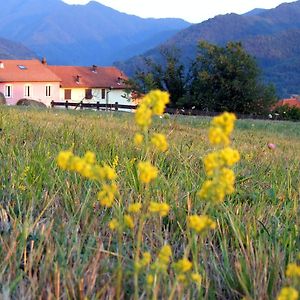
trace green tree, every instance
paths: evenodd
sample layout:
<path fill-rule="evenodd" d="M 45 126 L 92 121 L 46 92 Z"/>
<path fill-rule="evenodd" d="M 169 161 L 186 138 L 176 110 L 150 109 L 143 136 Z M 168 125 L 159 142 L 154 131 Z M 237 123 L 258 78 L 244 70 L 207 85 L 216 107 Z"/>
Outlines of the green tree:
<path fill-rule="evenodd" d="M 186 92 L 185 86 L 186 84 L 184 65 L 180 63 L 180 57 L 179 53 L 177 49 L 167 49 L 165 48 L 160 51 L 161 58 L 158 60 L 162 63 L 156 63 L 153 59 L 145 58 L 145 69 L 137 71 L 133 77 L 128 81 L 128 88 L 142 94 L 147 93 L 153 89 L 159 89 L 164 90 L 169 92 L 171 100 L 171 105 L 176 106 L 177 103 L 182 99 Z"/>
<path fill-rule="evenodd" d="M 203 41 L 199 43 L 198 54 L 191 69 L 189 78 L 189 92 L 185 100 L 190 105 L 194 105 L 201 109 L 211 111 L 229 111 L 243 113 L 262 113 L 268 111 L 271 106 L 276 100 L 275 90 L 272 86 L 263 84 L 260 79 L 260 71 L 254 58 L 247 53 L 239 42 L 230 42 L 224 47 L 220 47 Z"/>

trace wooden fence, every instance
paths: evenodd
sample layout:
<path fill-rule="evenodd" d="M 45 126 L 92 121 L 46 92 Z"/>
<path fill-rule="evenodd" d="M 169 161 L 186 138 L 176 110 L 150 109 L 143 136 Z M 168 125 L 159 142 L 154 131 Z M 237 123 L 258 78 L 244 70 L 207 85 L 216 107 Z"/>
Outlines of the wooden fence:
<path fill-rule="evenodd" d="M 92 103 L 82 102 L 84 101 L 76 102 L 71 102 L 67 101 L 61 102 L 51 101 L 51 108 L 58 107 L 63 107 L 67 109 L 71 108 L 76 109 L 91 109 L 102 110 L 117 111 L 120 109 L 125 110 L 129 110 L 131 111 L 136 109 L 138 105 L 124 105 L 117 102 L 113 104 L 107 104 L 98 102 Z M 196 116 L 215 116 L 221 113 L 217 112 L 210 112 L 194 109 L 166 108 L 166 113 L 173 114 L 183 115 Z M 238 119 L 262 119 L 277 120 L 279 119 L 276 114 L 272 114 L 272 118 L 270 115 L 237 114 Z"/>
<path fill-rule="evenodd" d="M 113 104 L 107 104 L 98 102 L 92 103 L 82 102 L 84 101 L 76 102 L 71 102 L 67 101 L 61 102 L 51 101 L 51 107 L 63 107 L 67 109 L 71 108 L 76 109 L 87 109 L 106 110 L 112 110 L 117 111 L 120 109 L 124 109 L 129 110 L 136 109 L 136 105 L 128 105 L 118 104 L 118 101 Z"/>

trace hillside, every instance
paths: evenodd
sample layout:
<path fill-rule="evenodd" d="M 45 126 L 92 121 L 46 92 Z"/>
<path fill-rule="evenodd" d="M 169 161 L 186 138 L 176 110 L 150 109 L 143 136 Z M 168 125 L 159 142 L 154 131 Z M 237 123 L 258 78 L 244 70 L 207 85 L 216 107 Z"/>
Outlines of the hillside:
<path fill-rule="evenodd" d="M 119 12 L 96 2 L 92 1 L 85 5 L 69 5 L 60 0 L 12 0 L 0 3 L 0 11 L 2 12 L 0 30 L 0 36 L 22 42 L 40 56 L 46 56 L 49 63 L 56 64 L 68 64 L 87 65 L 92 64 L 107 65 L 116 60 L 126 59 L 132 56 L 143 52 L 156 46 L 190 24 L 180 19 L 145 19 Z"/>
<path fill-rule="evenodd" d="M 35 53 L 26 47 L 19 43 L 16 43 L 12 41 L 6 39 L 0 38 L 0 59 L 29 59 L 37 57 Z"/>
<path fill-rule="evenodd" d="M 267 10 L 255 10 L 247 14 L 241 15 L 233 14 L 221 15 L 198 24 L 192 25 L 176 34 L 166 42 L 140 56 L 134 57 L 127 61 L 116 64 L 129 74 L 133 74 L 138 67 L 142 67 L 143 57 L 150 57 L 156 60 L 160 60 L 159 49 L 162 47 L 176 47 L 180 49 L 182 56 L 182 61 L 188 66 L 196 55 L 198 40 L 205 40 L 219 45 L 223 45 L 228 41 L 241 41 L 249 53 L 255 56 L 260 66 L 262 67 L 264 79 L 272 82 L 276 85 L 279 95 L 283 96 L 291 94 L 300 93 L 300 76 L 299 72 L 300 58 L 300 1 L 287 4 L 283 4 L 273 9 Z"/>

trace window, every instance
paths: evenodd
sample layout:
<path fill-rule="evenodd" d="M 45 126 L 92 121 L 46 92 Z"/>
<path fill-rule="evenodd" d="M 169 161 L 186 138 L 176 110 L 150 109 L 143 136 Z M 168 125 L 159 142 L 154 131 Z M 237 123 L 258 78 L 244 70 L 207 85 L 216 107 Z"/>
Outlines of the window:
<path fill-rule="evenodd" d="M 46 97 L 51 97 L 51 86 L 50 85 L 46 85 Z"/>
<path fill-rule="evenodd" d="M 101 89 L 101 98 L 104 99 L 105 99 L 105 94 L 106 96 L 105 89 Z"/>
<path fill-rule="evenodd" d="M 27 97 L 31 97 L 31 86 L 29 85 L 25 85 L 24 96 Z"/>
<path fill-rule="evenodd" d="M 85 99 L 92 99 L 93 98 L 92 93 L 92 89 L 86 89 L 85 92 Z"/>
<path fill-rule="evenodd" d="M 12 97 L 12 93 L 13 87 L 12 85 L 5 85 L 5 97 L 10 98 Z"/>
<path fill-rule="evenodd" d="M 22 70 L 27 70 L 27 67 L 23 65 L 18 65 L 19 69 Z"/>
<path fill-rule="evenodd" d="M 65 89 L 64 91 L 64 95 L 66 96 L 64 96 L 65 100 L 71 100 L 71 89 Z"/>

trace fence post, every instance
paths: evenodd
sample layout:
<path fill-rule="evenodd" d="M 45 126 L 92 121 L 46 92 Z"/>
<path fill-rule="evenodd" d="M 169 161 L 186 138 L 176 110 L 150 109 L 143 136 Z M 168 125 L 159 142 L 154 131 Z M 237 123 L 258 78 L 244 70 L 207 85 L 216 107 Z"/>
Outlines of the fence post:
<path fill-rule="evenodd" d="M 99 104 L 100 104 L 98 100 L 97 102 L 97 109 L 99 112 L 100 106 Z"/>
<path fill-rule="evenodd" d="M 68 109 L 68 100 L 66 100 L 65 105 L 66 109 Z"/>
<path fill-rule="evenodd" d="M 80 108 L 82 111 L 83 107 L 83 101 L 80 101 Z"/>
<path fill-rule="evenodd" d="M 54 101 L 52 100 L 50 104 L 52 109 L 54 106 Z"/>
<path fill-rule="evenodd" d="M 115 108 L 115 111 L 118 111 L 118 102 L 115 102 L 115 106 L 114 104 Z"/>

